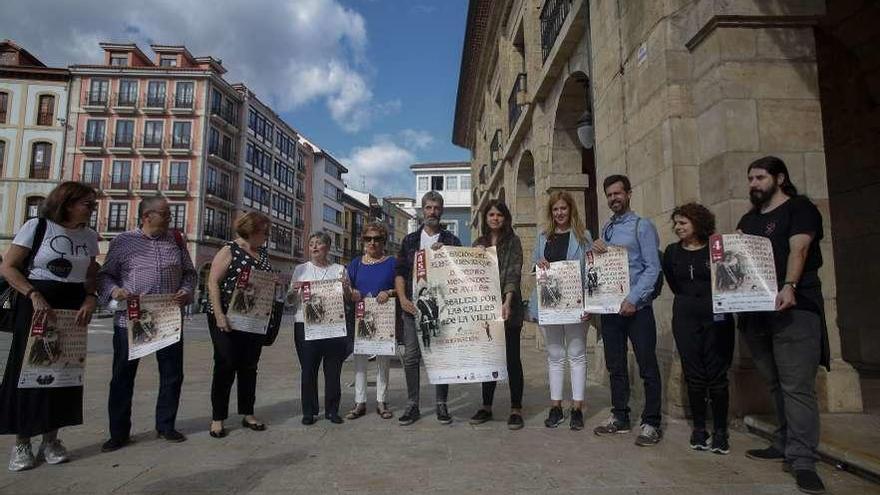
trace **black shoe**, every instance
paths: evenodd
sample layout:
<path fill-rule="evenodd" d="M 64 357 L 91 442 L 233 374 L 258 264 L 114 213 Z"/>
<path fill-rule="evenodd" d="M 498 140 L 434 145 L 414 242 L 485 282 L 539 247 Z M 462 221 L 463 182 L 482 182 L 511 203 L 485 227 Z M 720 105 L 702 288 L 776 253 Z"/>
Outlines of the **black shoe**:
<path fill-rule="evenodd" d="M 717 454 L 726 455 L 730 452 L 729 437 L 727 430 L 719 430 L 714 432 L 712 436 L 711 447 L 711 451 Z"/>
<path fill-rule="evenodd" d="M 570 414 L 570 430 L 581 431 L 584 427 L 584 423 L 583 414 L 582 410 L 578 409 L 571 409 Z"/>
<path fill-rule="evenodd" d="M 315 424 L 316 420 L 315 416 L 313 415 L 304 415 L 301 421 L 303 425 L 307 425 L 308 426 Z"/>
<path fill-rule="evenodd" d="M 336 424 L 343 424 L 344 420 L 337 414 L 327 414 L 329 415 L 325 415 L 325 418 L 329 420 L 331 423 Z"/>
<path fill-rule="evenodd" d="M 593 431 L 597 436 L 629 433 L 631 430 L 631 425 L 629 420 L 622 421 L 618 419 L 612 414 L 605 423 L 596 427 Z"/>
<path fill-rule="evenodd" d="M 823 494 L 827 491 L 821 479 L 815 471 L 807 469 L 797 469 L 794 473 L 798 489 L 804 493 L 815 494 Z"/>
<path fill-rule="evenodd" d="M 559 425 L 564 421 L 564 414 L 562 408 L 558 406 L 553 406 L 550 410 L 547 418 L 544 423 L 546 427 L 551 428 L 555 428 Z"/>
<path fill-rule="evenodd" d="M 452 418 L 448 411 L 446 403 L 438 403 L 436 406 L 436 416 L 439 423 L 446 425 L 452 423 Z"/>
<path fill-rule="evenodd" d="M 420 419 L 420 412 L 418 407 L 414 405 L 410 405 L 399 419 L 400 426 L 406 426 L 410 425 L 414 423 Z"/>
<path fill-rule="evenodd" d="M 513 430 L 518 430 L 524 428 L 524 423 L 523 419 L 521 415 L 517 413 L 512 413 L 509 417 L 507 424 L 508 425 L 508 429 Z"/>
<path fill-rule="evenodd" d="M 101 448 L 101 452 L 112 452 L 124 447 L 133 442 L 133 440 L 129 437 L 124 438 L 111 438 L 104 443 Z"/>
<path fill-rule="evenodd" d="M 493 419 L 492 412 L 481 408 L 470 418 L 469 423 L 472 425 L 477 425 L 482 424 Z"/>
<path fill-rule="evenodd" d="M 157 438 L 163 439 L 169 442 L 178 443 L 186 441 L 186 436 L 176 430 L 172 429 L 164 432 L 158 431 L 157 434 Z"/>
<path fill-rule="evenodd" d="M 228 432 L 225 428 L 221 428 L 219 431 L 209 430 L 209 434 L 211 437 L 219 439 L 227 436 Z"/>
<path fill-rule="evenodd" d="M 694 429 L 692 433 L 689 444 L 691 449 L 695 450 L 704 451 L 710 450 L 709 433 L 705 430 L 698 430 Z"/>
<path fill-rule="evenodd" d="M 751 459 L 757 460 L 778 461 L 783 461 L 785 457 L 784 453 L 780 451 L 773 446 L 770 446 L 764 449 L 752 449 L 746 451 L 746 456 Z"/>
<path fill-rule="evenodd" d="M 649 425 L 645 423 L 640 426 L 640 432 L 635 442 L 635 445 L 643 447 L 653 446 L 659 443 L 662 438 L 662 429 L 658 426 Z"/>
<path fill-rule="evenodd" d="M 266 428 L 266 424 L 258 422 L 251 423 L 246 420 L 246 418 L 242 418 L 242 426 L 250 429 L 254 431 L 264 431 Z"/>

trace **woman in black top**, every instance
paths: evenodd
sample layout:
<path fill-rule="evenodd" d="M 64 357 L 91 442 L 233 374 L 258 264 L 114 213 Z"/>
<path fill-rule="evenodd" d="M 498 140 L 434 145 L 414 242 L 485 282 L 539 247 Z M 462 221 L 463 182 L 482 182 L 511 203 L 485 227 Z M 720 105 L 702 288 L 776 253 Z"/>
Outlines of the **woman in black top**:
<path fill-rule="evenodd" d="M 727 425 L 728 405 L 728 380 L 727 373 L 731 363 L 734 346 L 734 321 L 730 314 L 713 315 L 708 241 L 715 228 L 715 217 L 707 208 L 693 202 L 676 208 L 671 215 L 675 233 L 680 240 L 667 246 L 662 263 L 665 277 L 674 295 L 672 327 L 687 386 L 693 422 L 693 430 L 690 441 L 690 448 L 724 454 L 729 452 Z M 714 427 L 710 445 L 706 424 L 707 401 L 711 402 Z"/>
<path fill-rule="evenodd" d="M 266 335 L 237 331 L 230 327 L 226 314 L 238 277 L 244 267 L 272 272 L 265 244 L 271 225 L 270 219 L 261 213 L 247 212 L 236 221 L 235 227 L 238 237 L 222 248 L 213 259 L 208 284 L 210 305 L 207 317 L 210 334 L 214 347 L 214 367 L 211 392 L 212 408 L 212 421 L 209 433 L 213 438 L 223 438 L 228 434 L 222 423 L 228 416 L 228 407 L 231 388 L 237 374 L 238 380 L 238 413 L 243 415 L 242 426 L 257 431 L 264 431 L 266 426 L 254 417 L 254 410 L 257 367 Z"/>

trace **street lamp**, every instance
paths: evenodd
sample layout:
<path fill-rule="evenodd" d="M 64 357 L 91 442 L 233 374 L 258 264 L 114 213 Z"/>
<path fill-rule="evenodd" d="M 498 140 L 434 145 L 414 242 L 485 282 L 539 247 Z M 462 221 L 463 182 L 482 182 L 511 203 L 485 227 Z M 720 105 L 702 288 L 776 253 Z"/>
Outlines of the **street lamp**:
<path fill-rule="evenodd" d="M 592 149 L 595 143 L 594 127 L 593 122 L 593 118 L 591 110 L 588 108 L 579 118 L 575 126 L 579 140 L 582 146 L 587 149 Z"/>

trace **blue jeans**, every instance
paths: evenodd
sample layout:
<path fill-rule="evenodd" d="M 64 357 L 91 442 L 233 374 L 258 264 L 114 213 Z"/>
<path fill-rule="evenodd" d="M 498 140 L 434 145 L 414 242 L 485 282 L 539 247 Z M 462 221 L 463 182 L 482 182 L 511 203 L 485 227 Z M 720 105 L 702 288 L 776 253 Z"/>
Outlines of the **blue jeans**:
<path fill-rule="evenodd" d="M 627 360 L 627 338 L 631 342 L 644 386 L 645 404 L 640 423 L 660 427 L 661 420 L 661 378 L 656 356 L 656 326 L 652 306 L 647 306 L 628 317 L 610 314 L 601 316 L 605 361 L 610 377 L 610 384 L 612 399 L 612 414 L 619 420 L 628 422 L 630 410 L 628 404 L 630 396 L 630 387 Z"/>
<path fill-rule="evenodd" d="M 114 352 L 112 374 L 108 404 L 111 439 L 126 439 L 130 436 L 132 401 L 135 379 L 140 359 L 128 361 L 128 333 L 125 327 L 114 326 L 113 347 Z M 174 429 L 183 379 L 183 341 L 181 337 L 181 341 L 155 352 L 160 378 L 160 385 L 155 414 L 155 429 L 160 432 L 166 432 Z"/>

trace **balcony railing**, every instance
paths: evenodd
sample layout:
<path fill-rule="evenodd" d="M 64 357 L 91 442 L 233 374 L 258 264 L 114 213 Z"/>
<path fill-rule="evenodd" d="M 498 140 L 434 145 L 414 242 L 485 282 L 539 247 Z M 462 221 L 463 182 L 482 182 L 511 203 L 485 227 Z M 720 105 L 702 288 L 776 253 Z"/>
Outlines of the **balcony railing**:
<path fill-rule="evenodd" d="M 126 222 L 122 221 L 123 222 L 108 222 L 107 227 L 107 232 L 124 232 L 126 229 Z"/>
<path fill-rule="evenodd" d="M 174 108 L 179 109 L 194 109 L 194 101 L 193 96 L 189 95 L 185 97 L 183 96 L 175 96 L 174 101 Z"/>
<path fill-rule="evenodd" d="M 165 108 L 166 100 L 164 96 L 151 95 L 147 95 L 146 101 L 145 108 L 158 109 Z"/>
<path fill-rule="evenodd" d="M 170 178 L 168 185 L 168 189 L 172 191 L 186 191 L 188 187 L 188 182 L 186 178 Z"/>
<path fill-rule="evenodd" d="M 206 193 L 220 198 L 226 200 L 231 200 L 230 187 L 226 184 L 211 183 L 209 182 L 206 186 Z"/>
<path fill-rule="evenodd" d="M 91 173 L 93 174 L 83 174 L 82 179 L 82 183 L 91 187 L 96 188 L 100 188 L 101 183 L 101 179 L 100 174 Z"/>
<path fill-rule="evenodd" d="M 44 126 L 52 126 L 54 122 L 54 112 L 48 112 L 42 111 L 38 113 L 37 125 Z"/>
<path fill-rule="evenodd" d="M 228 239 L 228 228 L 223 225 L 217 225 L 210 223 L 206 223 L 203 228 L 203 233 L 205 236 L 209 236 L 222 239 Z"/>
<path fill-rule="evenodd" d="M 103 147 L 105 142 L 105 138 L 103 133 L 99 134 L 93 134 L 85 133 L 83 136 L 83 147 L 88 147 L 99 148 Z"/>
<path fill-rule="evenodd" d="M 172 141 L 172 148 L 175 149 L 187 150 L 191 148 L 191 143 L 190 139 L 180 139 L 174 138 Z"/>
<path fill-rule="evenodd" d="M 128 190 L 130 187 L 130 177 L 124 177 L 122 178 L 111 178 L 110 189 L 115 190 Z"/>
<path fill-rule="evenodd" d="M 106 107 L 108 102 L 108 96 L 107 92 L 95 91 L 89 91 L 86 96 L 86 106 L 102 107 Z"/>
<path fill-rule="evenodd" d="M 137 94 L 118 93 L 116 97 L 116 107 L 137 107 Z"/>
<path fill-rule="evenodd" d="M 114 148 L 124 148 L 129 149 L 133 147 L 134 141 L 134 134 L 114 134 L 112 141 Z"/>
<path fill-rule="evenodd" d="M 34 179 L 38 179 L 45 180 L 49 178 L 50 169 L 47 163 L 46 165 L 34 165 L 31 169 L 29 176 L 29 178 Z"/>
<path fill-rule="evenodd" d="M 501 148 L 501 131 L 499 128 L 495 133 L 492 141 L 490 145 L 490 164 L 489 177 L 491 178 L 495 171 L 498 164 L 500 160 Z"/>
<path fill-rule="evenodd" d="M 222 118 L 223 120 L 232 125 L 238 127 L 238 125 L 235 113 L 231 107 L 220 105 L 213 104 L 211 108 L 211 112 L 216 115 Z"/>
<path fill-rule="evenodd" d="M 144 190 L 159 190 L 159 185 L 158 180 L 154 181 L 151 179 L 143 179 L 142 177 L 139 189 Z"/>
<path fill-rule="evenodd" d="M 225 148 L 215 144 L 210 146 L 209 147 L 209 153 L 217 156 L 228 162 L 233 162 L 231 149 L 227 145 Z"/>
<path fill-rule="evenodd" d="M 162 136 L 156 136 L 150 137 L 148 136 L 143 136 L 141 143 L 142 148 L 156 149 L 160 149 L 162 146 Z"/>
<path fill-rule="evenodd" d="M 525 99 L 527 87 L 527 74 L 523 73 L 519 73 L 516 78 L 508 100 L 508 114 L 509 132 L 511 132 L 521 116 L 523 107 L 525 106 Z"/>
<path fill-rule="evenodd" d="M 541 28 L 542 56 L 542 61 L 546 61 L 553 47 L 561 29 L 571 9 L 573 0 L 546 0 L 542 8 L 540 16 Z"/>

